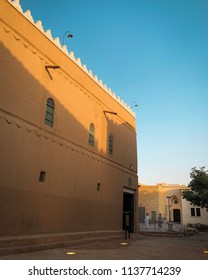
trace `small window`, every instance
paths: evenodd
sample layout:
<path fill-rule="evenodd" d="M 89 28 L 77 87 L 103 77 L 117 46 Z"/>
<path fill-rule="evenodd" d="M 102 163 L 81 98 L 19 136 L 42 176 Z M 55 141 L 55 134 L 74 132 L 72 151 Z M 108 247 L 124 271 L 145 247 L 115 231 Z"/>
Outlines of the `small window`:
<path fill-rule="evenodd" d="M 94 124 L 91 123 L 90 125 L 89 132 L 89 142 L 88 140 L 89 144 L 89 145 L 94 146 Z"/>
<path fill-rule="evenodd" d="M 113 153 L 113 137 L 114 136 L 110 135 L 108 141 L 109 154 L 112 155 Z"/>
<path fill-rule="evenodd" d="M 53 127 L 54 121 L 54 116 L 55 104 L 52 98 L 48 98 L 47 101 L 46 107 L 45 120 L 45 124 L 49 126 Z"/>
<path fill-rule="evenodd" d="M 97 183 L 97 191 L 100 191 L 101 183 Z"/>
<path fill-rule="evenodd" d="M 200 217 L 201 215 L 201 209 L 199 208 L 191 208 L 191 216 L 194 217 Z"/>
<path fill-rule="evenodd" d="M 191 208 L 191 216 L 195 216 L 195 208 Z"/>
<path fill-rule="evenodd" d="M 196 216 L 199 217 L 201 216 L 201 209 L 200 208 L 196 208 Z"/>
<path fill-rule="evenodd" d="M 45 181 L 46 173 L 45 171 L 41 171 L 39 177 L 39 182 L 44 182 Z"/>

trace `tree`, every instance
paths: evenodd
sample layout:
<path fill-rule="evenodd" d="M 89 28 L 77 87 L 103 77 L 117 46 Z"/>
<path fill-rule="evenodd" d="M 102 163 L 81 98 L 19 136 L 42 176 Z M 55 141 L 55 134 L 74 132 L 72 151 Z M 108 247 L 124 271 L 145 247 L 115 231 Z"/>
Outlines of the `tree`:
<path fill-rule="evenodd" d="M 206 168 L 204 167 L 200 167 L 202 168 L 198 169 L 195 167 L 191 169 L 191 171 L 190 176 L 192 179 L 188 185 L 189 189 L 182 192 L 182 197 L 188 201 L 193 205 L 198 206 L 202 208 L 206 208 L 207 212 L 208 210 L 208 171 L 204 169 Z"/>

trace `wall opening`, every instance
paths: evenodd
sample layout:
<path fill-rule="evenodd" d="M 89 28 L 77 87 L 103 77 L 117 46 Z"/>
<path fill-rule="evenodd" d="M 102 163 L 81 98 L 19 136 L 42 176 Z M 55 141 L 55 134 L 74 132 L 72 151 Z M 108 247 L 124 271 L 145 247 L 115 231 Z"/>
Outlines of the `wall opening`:
<path fill-rule="evenodd" d="M 180 209 L 173 209 L 173 216 L 174 222 L 179 222 L 180 224 L 181 220 Z"/>
<path fill-rule="evenodd" d="M 126 228 L 126 226 L 129 226 L 130 232 L 134 232 L 134 193 L 123 192 L 123 230 L 127 229 Z"/>
<path fill-rule="evenodd" d="M 44 182 L 45 181 L 46 173 L 45 171 L 41 171 L 39 175 L 39 182 Z"/>

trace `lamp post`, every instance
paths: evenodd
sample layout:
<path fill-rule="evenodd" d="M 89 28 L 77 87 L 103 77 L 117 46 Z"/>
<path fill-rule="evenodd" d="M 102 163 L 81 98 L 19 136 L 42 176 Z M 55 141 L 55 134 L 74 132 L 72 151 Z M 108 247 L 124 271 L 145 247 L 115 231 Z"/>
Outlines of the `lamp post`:
<path fill-rule="evenodd" d="M 65 32 L 63 36 L 62 45 L 64 45 L 65 36 L 67 35 L 67 36 L 70 39 L 73 38 L 73 35 L 68 31 Z M 67 34 L 68 34 L 68 35 Z"/>
<path fill-rule="evenodd" d="M 169 219 L 169 223 L 170 221 L 170 200 L 171 196 L 167 196 L 168 202 L 168 211 L 169 215 L 168 213 Z"/>

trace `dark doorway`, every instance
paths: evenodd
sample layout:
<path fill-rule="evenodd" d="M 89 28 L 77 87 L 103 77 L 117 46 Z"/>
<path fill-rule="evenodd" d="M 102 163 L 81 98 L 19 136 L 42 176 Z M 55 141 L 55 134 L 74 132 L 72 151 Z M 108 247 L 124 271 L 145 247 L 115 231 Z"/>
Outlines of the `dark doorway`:
<path fill-rule="evenodd" d="M 174 222 L 179 222 L 180 223 L 181 222 L 180 209 L 173 209 L 173 214 Z"/>
<path fill-rule="evenodd" d="M 123 230 L 127 229 L 126 228 L 126 226 L 128 226 L 130 230 L 130 232 L 134 232 L 134 194 L 125 192 L 123 194 Z"/>

